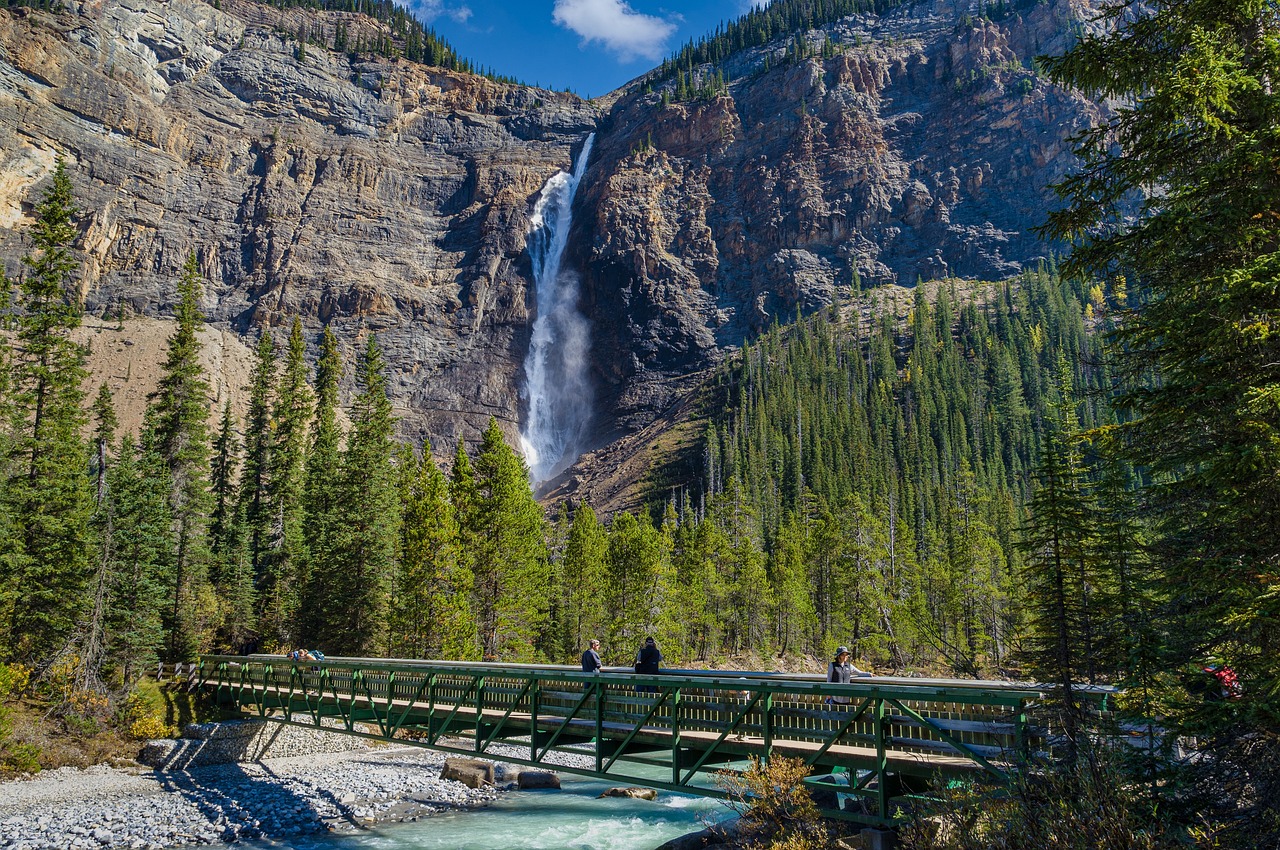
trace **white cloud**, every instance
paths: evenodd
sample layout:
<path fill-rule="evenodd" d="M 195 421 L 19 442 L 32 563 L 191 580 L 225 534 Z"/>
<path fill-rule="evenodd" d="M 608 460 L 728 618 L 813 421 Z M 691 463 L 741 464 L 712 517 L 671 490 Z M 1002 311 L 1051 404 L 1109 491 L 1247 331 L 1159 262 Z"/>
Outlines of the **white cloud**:
<path fill-rule="evenodd" d="M 676 31 L 676 25 L 669 20 L 637 12 L 622 0 L 556 0 L 553 13 L 554 22 L 576 33 L 583 38 L 583 43 L 600 42 L 623 62 L 641 57 L 654 61 L 661 59 L 666 52 L 666 40 Z"/>
<path fill-rule="evenodd" d="M 419 19 L 425 23 L 430 24 L 433 20 L 442 15 L 451 19 L 458 23 L 466 23 L 472 16 L 472 10 L 467 6 L 447 7 L 442 0 L 412 0 L 410 7 Z"/>

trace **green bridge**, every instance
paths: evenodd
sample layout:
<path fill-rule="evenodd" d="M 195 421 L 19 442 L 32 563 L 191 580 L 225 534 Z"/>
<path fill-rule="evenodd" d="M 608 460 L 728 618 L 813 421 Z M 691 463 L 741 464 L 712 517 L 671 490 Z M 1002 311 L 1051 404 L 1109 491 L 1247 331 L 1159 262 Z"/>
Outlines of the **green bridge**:
<path fill-rule="evenodd" d="M 190 682 L 244 715 L 313 727 L 332 717 L 337 731 L 473 757 L 481 757 L 692 794 L 724 797 L 717 772 L 741 769 L 749 757 L 801 757 L 811 768 L 810 782 L 826 815 L 877 825 L 892 825 L 920 808 L 935 780 L 985 775 L 1002 782 L 1033 754 L 1045 750 L 1047 731 L 1033 713 L 1047 692 L 1035 686 L 1005 682 L 875 677 L 847 685 L 829 684 L 820 677 L 727 671 L 674 671 L 654 676 L 621 671 L 592 674 L 561 666 L 343 658 L 308 663 L 261 656 L 203 656 Z M 557 751 L 595 759 L 589 768 L 555 764 Z"/>

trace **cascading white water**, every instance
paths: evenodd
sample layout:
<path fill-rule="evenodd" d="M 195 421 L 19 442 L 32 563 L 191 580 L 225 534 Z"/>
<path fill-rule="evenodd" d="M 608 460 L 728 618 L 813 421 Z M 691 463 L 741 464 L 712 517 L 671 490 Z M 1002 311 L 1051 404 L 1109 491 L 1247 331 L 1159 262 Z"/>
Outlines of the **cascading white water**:
<path fill-rule="evenodd" d="M 548 180 L 535 205 L 527 242 L 535 282 L 537 314 L 525 363 L 528 416 L 520 440 L 535 483 L 549 480 L 575 460 L 592 413 L 593 393 L 588 374 L 589 324 L 578 308 L 579 282 L 576 274 L 561 267 L 572 221 L 572 200 L 588 162 L 595 134 L 588 135 L 571 174 L 561 171 Z"/>

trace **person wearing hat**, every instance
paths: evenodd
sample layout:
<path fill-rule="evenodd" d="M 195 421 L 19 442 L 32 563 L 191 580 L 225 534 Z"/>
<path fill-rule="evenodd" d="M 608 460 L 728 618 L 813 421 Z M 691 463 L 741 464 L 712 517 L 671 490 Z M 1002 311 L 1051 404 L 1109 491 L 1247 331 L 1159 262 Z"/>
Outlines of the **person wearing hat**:
<path fill-rule="evenodd" d="M 870 673 L 856 668 L 850 661 L 850 653 L 848 647 L 842 645 L 837 648 L 834 659 L 829 665 L 827 681 L 831 683 L 849 684 L 854 676 L 861 677 L 871 676 Z M 829 704 L 846 704 L 850 703 L 850 698 L 842 696 L 829 697 L 825 700 Z"/>

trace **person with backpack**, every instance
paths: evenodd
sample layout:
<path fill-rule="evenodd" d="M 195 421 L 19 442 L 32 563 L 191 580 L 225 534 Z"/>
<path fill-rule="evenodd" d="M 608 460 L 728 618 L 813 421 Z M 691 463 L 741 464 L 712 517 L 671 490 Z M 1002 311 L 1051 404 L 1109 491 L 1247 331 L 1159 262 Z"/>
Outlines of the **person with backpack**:
<path fill-rule="evenodd" d="M 827 673 L 827 683 L 849 684 L 853 677 L 867 677 L 873 675 L 869 672 L 860 670 L 850 662 L 850 652 L 846 646 L 839 646 L 836 651 L 834 659 L 829 665 Z M 842 696 L 830 696 L 825 699 L 826 704 L 850 704 L 850 698 Z"/>
<path fill-rule="evenodd" d="M 662 656 L 654 638 L 650 636 L 646 638 L 645 642 L 638 652 L 634 667 L 635 673 L 654 674 L 659 674 Z M 649 686 L 641 686 L 636 691 L 649 693 L 656 692 L 656 688 Z"/>

